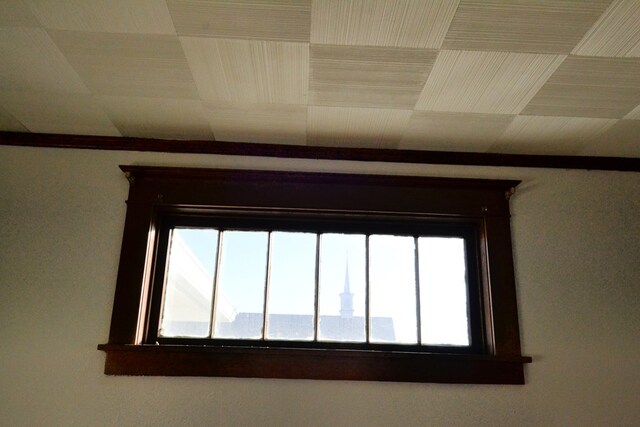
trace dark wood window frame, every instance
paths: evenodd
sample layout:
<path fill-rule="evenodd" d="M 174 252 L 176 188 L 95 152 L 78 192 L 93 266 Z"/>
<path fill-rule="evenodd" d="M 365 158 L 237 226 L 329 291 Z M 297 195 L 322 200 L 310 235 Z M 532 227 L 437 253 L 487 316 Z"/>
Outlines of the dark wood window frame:
<path fill-rule="evenodd" d="M 113 375 L 213 376 L 460 383 L 524 384 L 524 365 L 532 360 L 521 355 L 510 229 L 509 196 L 520 181 L 461 179 L 367 175 L 121 166 L 130 182 L 125 225 L 109 340 L 97 348 L 106 352 L 105 373 Z M 245 221 L 253 219 L 269 226 L 282 225 L 288 229 L 348 231 L 364 229 L 390 232 L 440 225 L 454 229 L 474 229 L 474 267 L 477 271 L 476 291 L 470 302 L 472 321 L 472 347 L 451 353 L 446 347 L 347 345 L 319 343 L 211 342 L 195 346 L 191 340 L 166 340 L 158 344 L 156 331 L 163 260 L 161 238 L 163 227 L 177 222 L 206 223 L 213 217 Z"/>

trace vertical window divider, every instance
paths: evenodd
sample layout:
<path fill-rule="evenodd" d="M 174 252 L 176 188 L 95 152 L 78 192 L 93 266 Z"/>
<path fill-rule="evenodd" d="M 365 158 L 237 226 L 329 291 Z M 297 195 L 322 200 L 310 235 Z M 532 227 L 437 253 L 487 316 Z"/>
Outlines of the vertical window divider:
<path fill-rule="evenodd" d="M 268 329 L 268 315 L 267 310 L 268 304 L 269 288 L 271 269 L 271 253 L 272 235 L 272 231 L 268 231 L 267 252 L 267 258 L 265 276 L 264 300 L 263 303 L 263 314 L 262 335 L 262 339 L 266 340 Z"/>
<path fill-rule="evenodd" d="M 215 325 L 217 302 L 218 285 L 220 272 L 221 256 L 221 252 L 222 248 L 224 231 L 220 228 L 218 231 L 218 238 L 216 254 L 215 266 L 215 273 L 213 279 L 212 299 L 211 304 L 211 319 L 209 329 L 209 337 L 213 338 L 215 331 Z"/>
<path fill-rule="evenodd" d="M 320 256 L 321 234 L 316 232 L 316 248 L 315 271 L 315 285 L 314 308 L 314 330 L 313 341 L 316 342 L 318 341 L 319 324 L 319 291 L 320 269 Z"/>
<path fill-rule="evenodd" d="M 370 288 L 369 284 L 370 280 L 370 268 L 369 239 L 371 235 L 367 234 L 365 240 L 365 329 L 366 343 L 370 343 Z"/>
<path fill-rule="evenodd" d="M 420 287 L 419 260 L 419 254 L 418 237 L 414 235 L 414 249 L 415 259 L 414 263 L 415 271 L 416 295 L 416 303 L 417 337 L 417 341 L 418 345 L 422 345 L 421 338 L 421 310 Z"/>

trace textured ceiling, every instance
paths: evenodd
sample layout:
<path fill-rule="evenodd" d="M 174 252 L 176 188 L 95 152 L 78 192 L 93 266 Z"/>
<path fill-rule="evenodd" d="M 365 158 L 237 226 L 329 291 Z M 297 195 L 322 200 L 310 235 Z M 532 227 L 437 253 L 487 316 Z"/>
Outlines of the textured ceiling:
<path fill-rule="evenodd" d="M 640 0 L 105 0 L 0 0 L 0 130 L 8 131 L 209 140 L 329 146 L 509 153 L 640 157 Z"/>

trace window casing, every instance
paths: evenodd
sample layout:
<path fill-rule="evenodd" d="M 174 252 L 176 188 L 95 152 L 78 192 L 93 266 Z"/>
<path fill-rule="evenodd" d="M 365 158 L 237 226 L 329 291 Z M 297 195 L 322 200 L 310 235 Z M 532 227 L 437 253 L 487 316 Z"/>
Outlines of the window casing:
<path fill-rule="evenodd" d="M 524 383 L 523 364 L 531 360 L 520 355 L 520 348 L 510 236 L 508 198 L 518 181 L 478 180 L 306 173 L 138 167 L 122 166 L 131 183 L 109 342 L 98 347 L 107 353 L 105 374 L 184 375 L 473 383 Z M 267 339 L 260 340 L 180 337 L 167 337 L 158 334 L 161 318 L 169 237 L 174 227 L 182 227 L 322 233 L 356 233 L 364 235 L 439 236 L 464 238 L 467 275 L 467 290 L 470 345 L 462 346 L 360 342 L 328 342 L 317 339 L 317 329 L 311 341 Z M 318 324 L 318 296 L 316 287 L 315 328 Z"/>

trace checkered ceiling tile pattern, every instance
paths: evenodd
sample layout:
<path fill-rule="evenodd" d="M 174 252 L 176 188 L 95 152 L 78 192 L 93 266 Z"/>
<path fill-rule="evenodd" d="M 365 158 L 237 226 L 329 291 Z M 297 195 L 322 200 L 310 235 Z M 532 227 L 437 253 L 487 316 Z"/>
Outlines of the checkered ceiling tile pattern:
<path fill-rule="evenodd" d="M 210 140 L 327 146 L 535 154 L 640 157 L 640 0 L 61 0 L 0 0 L 0 130 L 9 131 Z"/>

